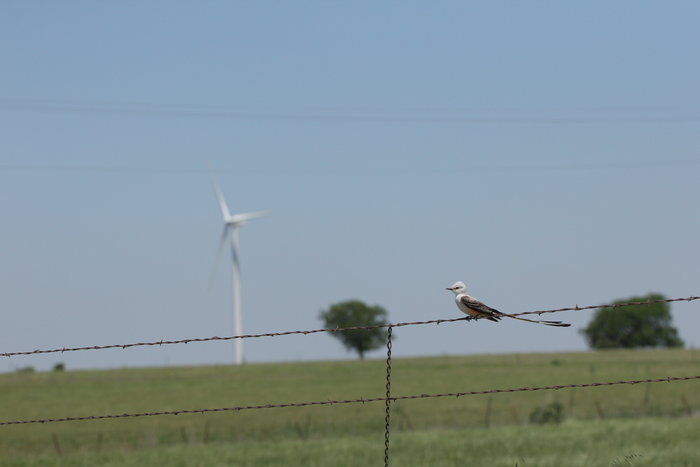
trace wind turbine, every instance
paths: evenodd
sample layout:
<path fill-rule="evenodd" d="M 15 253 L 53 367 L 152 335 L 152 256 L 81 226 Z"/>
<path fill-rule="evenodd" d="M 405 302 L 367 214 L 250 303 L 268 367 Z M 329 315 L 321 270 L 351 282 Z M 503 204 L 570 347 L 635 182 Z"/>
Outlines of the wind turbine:
<path fill-rule="evenodd" d="M 269 211 L 231 215 L 228 209 L 214 174 L 210 168 L 210 172 L 214 187 L 215 192 L 222 214 L 224 222 L 224 227 L 221 239 L 219 245 L 213 270 L 210 279 L 210 287 L 228 234 L 231 233 L 232 251 L 232 285 L 233 331 L 235 336 L 242 335 L 241 301 L 240 298 L 240 270 L 238 236 L 238 228 L 244 224 L 249 220 L 271 214 Z M 242 339 L 234 339 L 234 358 L 236 366 L 243 364 L 243 344 Z"/>

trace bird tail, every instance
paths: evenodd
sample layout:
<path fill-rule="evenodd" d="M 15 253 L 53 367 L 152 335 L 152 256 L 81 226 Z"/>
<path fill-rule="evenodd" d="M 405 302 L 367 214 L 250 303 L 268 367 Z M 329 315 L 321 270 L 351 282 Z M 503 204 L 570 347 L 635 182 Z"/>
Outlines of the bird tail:
<path fill-rule="evenodd" d="M 569 327 L 570 324 L 559 321 L 536 320 L 519 317 L 506 314 L 501 315 L 507 317 L 524 321 L 534 323 L 557 327 Z"/>

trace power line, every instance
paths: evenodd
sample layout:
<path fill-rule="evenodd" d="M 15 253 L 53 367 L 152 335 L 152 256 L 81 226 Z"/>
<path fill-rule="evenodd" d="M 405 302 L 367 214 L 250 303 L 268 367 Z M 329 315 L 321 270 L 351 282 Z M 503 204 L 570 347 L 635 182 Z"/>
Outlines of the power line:
<path fill-rule="evenodd" d="M 22 99 L 0 98 L 0 110 L 11 111 L 114 115 L 205 118 L 240 120 L 265 120 L 355 122 L 498 124 L 585 124 L 608 123 L 689 123 L 700 122 L 699 106 L 680 107 L 658 107 L 580 108 L 576 109 L 556 108 L 543 109 L 529 108 L 494 109 L 404 108 L 331 107 L 265 106 L 209 106 L 205 105 L 99 102 L 72 100 Z M 562 116 L 532 116 L 552 113 L 570 114 Z M 645 114 L 674 113 L 675 115 L 638 115 Z M 498 116 L 484 116 L 484 114 L 505 114 Z M 679 115 L 679 113 L 693 113 L 697 115 Z M 635 116 L 614 114 L 634 114 Z M 590 114 L 604 114 L 594 116 Z"/>
<path fill-rule="evenodd" d="M 486 166 L 463 167 L 385 168 L 317 168 L 302 169 L 286 168 L 252 168 L 242 169 L 220 168 L 214 170 L 219 173 L 258 175 L 397 175 L 428 174 L 436 175 L 458 173 L 511 173 L 549 171 L 607 170 L 616 169 L 645 168 L 675 167 L 696 165 L 700 164 L 700 160 L 668 160 L 662 161 L 586 164 L 534 165 L 504 166 L 506 167 Z M 77 166 L 10 164 L 0 164 L 0 170 L 8 171 L 86 173 L 159 174 L 207 174 L 207 169 L 199 168 L 152 167 L 121 167 Z"/>
<path fill-rule="evenodd" d="M 467 114 L 481 114 L 506 113 L 515 114 L 532 113 L 536 114 L 553 113 L 605 113 L 609 114 L 622 113 L 696 112 L 700 112 L 700 106 L 631 106 L 609 107 L 551 107 L 547 108 L 523 107 L 458 108 L 454 107 L 382 107 L 342 106 L 242 105 L 215 105 L 176 103 L 157 103 L 114 101 L 96 101 L 73 99 L 8 98 L 0 98 L 0 106 L 25 106 L 29 108 L 33 106 L 69 106 L 98 108 L 145 109 L 153 108 L 158 109 L 181 110 L 238 111 L 273 112 L 362 113 L 385 114 L 404 113 L 423 114 L 428 113 L 433 114 L 437 113 L 450 114 L 458 113 Z"/>

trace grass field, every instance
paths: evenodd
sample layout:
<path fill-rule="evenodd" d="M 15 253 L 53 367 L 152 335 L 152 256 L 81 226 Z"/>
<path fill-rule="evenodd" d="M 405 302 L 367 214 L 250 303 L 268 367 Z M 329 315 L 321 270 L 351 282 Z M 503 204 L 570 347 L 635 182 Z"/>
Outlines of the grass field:
<path fill-rule="evenodd" d="M 557 467 L 660 466 L 668 467 L 697 466 L 700 451 L 697 445 L 697 434 L 700 430 L 700 419 L 672 419 L 652 417 L 632 420 L 568 421 L 558 425 L 520 427 L 510 426 L 461 430 L 422 430 L 398 433 L 391 438 L 390 464 L 405 467 L 429 466 L 433 467 L 460 466 L 508 467 L 521 466 Z M 295 440 L 237 443 L 183 444 L 131 451 L 125 450 L 98 453 L 86 451 L 59 456 L 51 454 L 5 457 L 1 465 L 9 467 L 31 467 L 153 466 L 174 467 L 223 466 L 268 467 L 309 466 L 365 467 L 369 465 L 383 465 L 383 437 L 365 435 L 308 440 Z"/>
<path fill-rule="evenodd" d="M 393 465 L 450 465 L 467 462 L 472 465 L 697 465 L 700 451 L 692 434 L 700 432 L 700 381 L 677 382 L 436 398 L 400 401 L 392 405 L 391 459 Z M 3 465 L 178 465 L 360 465 L 383 463 L 384 402 L 366 403 L 105 420 L 0 426 L 0 454 Z M 381 360 L 227 366 L 83 371 L 0 375 L 0 421 L 286 403 L 385 396 L 386 362 Z M 700 361 L 694 350 L 654 350 L 394 359 L 392 367 L 392 396 L 423 394 L 699 375 Z M 537 426 L 528 423 L 531 411 L 554 400 L 562 404 L 566 421 L 560 425 Z"/>

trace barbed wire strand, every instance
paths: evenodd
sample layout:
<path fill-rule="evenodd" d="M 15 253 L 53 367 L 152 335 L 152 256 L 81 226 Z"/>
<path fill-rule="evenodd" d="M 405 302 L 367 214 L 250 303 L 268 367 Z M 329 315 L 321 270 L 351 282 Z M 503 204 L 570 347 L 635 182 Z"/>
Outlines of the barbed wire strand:
<path fill-rule="evenodd" d="M 456 397 L 487 394 L 547 390 L 557 390 L 567 388 L 577 388 L 611 386 L 615 385 L 683 381 L 700 379 L 700 375 L 683 377 L 670 377 L 654 379 L 607 382 L 599 383 L 589 383 L 507 389 L 495 389 L 479 391 L 401 396 L 397 396 L 353 399 L 349 400 L 332 400 L 296 403 L 259 405 L 255 406 L 244 406 L 219 408 L 135 413 L 128 413 L 112 415 L 97 415 L 77 417 L 0 422 L 0 426 L 5 425 L 11 425 L 90 420 L 94 420 L 151 416 L 187 414 L 247 410 L 325 405 L 387 401 L 395 402 L 399 400 L 406 400 L 443 397 Z"/>
<path fill-rule="evenodd" d="M 300 334 L 304 335 L 325 332 L 336 332 L 348 330 L 367 330 L 377 328 L 400 327 L 416 325 L 437 324 L 469 320 L 469 316 L 457 318 L 409 322 L 402 322 L 394 324 L 389 323 L 369 326 L 359 326 L 342 328 L 288 331 L 273 333 L 252 334 L 236 336 L 197 338 L 193 338 L 178 340 L 163 340 L 152 342 L 143 342 L 127 344 L 115 344 L 99 346 L 100 345 L 69 348 L 65 347 L 57 349 L 16 352 L 8 352 L 0 353 L 0 356 L 11 357 L 11 356 L 69 352 L 118 348 L 124 349 L 141 346 L 156 346 L 180 344 L 187 344 L 191 342 L 225 341 L 237 339 L 273 337 Z M 700 299 L 697 295 L 685 298 L 681 298 L 635 302 L 630 302 L 621 304 L 599 305 L 580 307 L 573 307 L 550 310 L 533 311 L 509 314 L 503 314 L 504 317 L 513 317 L 526 315 L 551 313 L 569 311 L 578 311 L 601 308 L 615 308 L 636 305 L 648 305 L 658 303 L 666 303 L 684 301 L 688 302 Z"/>
<path fill-rule="evenodd" d="M 388 467 L 389 459 L 389 448 L 390 426 L 390 415 L 391 393 L 390 389 L 391 385 L 391 355 L 392 343 L 391 339 L 392 333 L 392 327 L 391 324 L 388 328 L 387 341 L 387 358 L 386 397 L 386 406 L 385 429 L 385 450 L 384 457 L 385 467 Z"/>

